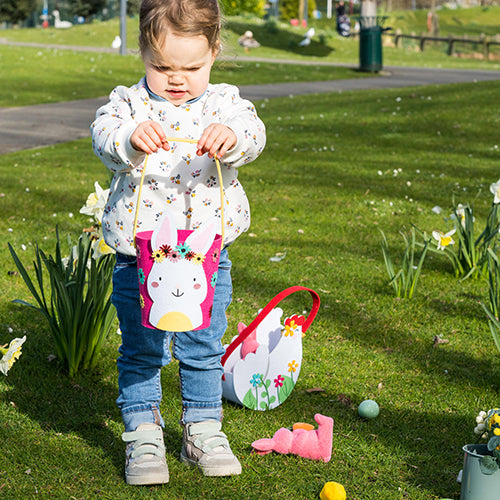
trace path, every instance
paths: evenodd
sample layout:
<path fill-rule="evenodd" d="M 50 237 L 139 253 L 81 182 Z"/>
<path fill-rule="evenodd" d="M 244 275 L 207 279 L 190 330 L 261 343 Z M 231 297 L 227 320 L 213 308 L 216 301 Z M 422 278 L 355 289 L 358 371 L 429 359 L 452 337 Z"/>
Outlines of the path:
<path fill-rule="evenodd" d="M 0 154 L 49 145 L 87 137 L 90 135 L 89 127 L 94 118 L 96 109 L 107 101 L 107 97 L 16 108 L 0 108 Z M 436 84 L 461 83 L 492 80 L 500 80 L 500 71 L 444 69 L 401 67 L 385 67 L 381 75 L 377 76 L 355 79 L 312 82 L 240 86 L 241 96 L 253 101 L 269 98 L 318 93 L 405 87 Z"/>

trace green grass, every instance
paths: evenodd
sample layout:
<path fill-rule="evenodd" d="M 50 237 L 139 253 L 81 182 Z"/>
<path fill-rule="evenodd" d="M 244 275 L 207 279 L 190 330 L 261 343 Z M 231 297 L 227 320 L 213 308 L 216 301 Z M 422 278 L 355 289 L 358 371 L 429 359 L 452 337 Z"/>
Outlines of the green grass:
<path fill-rule="evenodd" d="M 350 65 L 353 70 L 359 67 L 359 40 L 354 38 L 342 38 L 336 34 L 334 20 L 311 20 L 310 25 L 315 27 L 316 33 L 310 46 L 302 48 L 297 45 L 306 30 L 282 22 L 274 24 L 250 16 L 228 17 L 223 32 L 223 58 L 263 58 L 276 61 L 271 65 L 260 63 L 259 71 L 254 71 L 254 64 L 235 63 L 219 63 L 213 75 L 214 82 L 231 80 L 234 84 L 273 83 L 361 77 L 366 74 L 341 68 L 321 67 L 321 63 Z M 142 72 L 142 65 L 138 57 L 67 50 L 17 49 L 11 46 L 0 46 L 0 64 L 9 70 L 0 74 L 0 83 L 3 89 L 0 99 L 0 106 L 25 105 L 33 102 L 48 102 L 105 95 L 118 83 L 134 83 Z M 110 48 L 111 42 L 120 31 L 119 19 L 76 26 L 68 30 L 46 29 L 10 29 L 0 31 L 0 37 L 8 40 L 49 45 Z M 500 63 L 496 60 L 486 61 L 469 58 L 448 57 L 446 44 L 429 45 L 424 52 L 419 52 L 417 42 L 404 41 L 405 48 L 398 49 L 390 46 L 383 47 L 383 65 L 455 68 L 500 69 Z M 481 8 L 440 11 L 440 21 L 443 33 L 447 33 L 446 28 L 457 17 L 462 31 L 455 34 L 477 35 L 477 26 L 483 27 L 486 34 L 494 34 L 500 23 L 500 7 L 491 7 L 485 13 Z M 403 29 L 404 33 L 425 31 L 426 10 L 406 13 L 394 13 L 385 25 Z M 238 44 L 238 37 L 249 28 L 262 46 L 247 54 Z M 129 19 L 127 25 L 127 48 L 137 49 L 138 19 Z M 299 63 L 317 63 L 317 66 L 282 65 L 282 59 Z M 479 48 L 457 45 L 457 51 L 468 52 Z M 498 55 L 500 47 L 492 46 L 492 53 Z M 389 37 L 384 37 L 385 42 L 390 42 Z"/>
<path fill-rule="evenodd" d="M 0 64 L 9 70 L 0 74 L 0 84 L 4 90 L 0 95 L 0 107 L 21 106 L 89 98 L 107 95 L 117 84 L 130 85 L 137 83 L 144 74 L 144 65 L 138 56 L 122 56 L 107 53 L 77 52 L 71 50 L 49 49 L 0 45 Z M 215 64 L 212 73 L 212 83 L 227 82 L 237 85 L 260 84 L 301 81 L 330 80 L 365 77 L 370 73 L 360 73 L 351 68 L 314 65 L 303 66 L 282 64 L 275 62 L 243 62 L 220 61 Z M 40 72 L 32 70 L 39 67 Z"/>
<path fill-rule="evenodd" d="M 439 21 L 439 30 L 442 35 L 447 36 L 448 34 L 461 35 L 478 36 L 482 34 L 492 36 L 498 33 L 500 11 L 499 7 L 493 7 L 488 6 L 459 9 L 440 9 L 436 11 Z M 428 10 L 424 10 L 408 11 L 398 11 L 387 13 L 386 25 L 396 27 L 400 29 L 405 33 L 409 33 L 413 31 L 419 33 L 427 31 L 427 16 Z"/>
<path fill-rule="evenodd" d="M 271 412 L 253 412 L 229 403 L 224 404 L 225 429 L 244 468 L 241 477 L 221 479 L 203 478 L 198 471 L 184 467 L 178 460 L 181 442 L 179 381 L 175 362 L 163 371 L 163 413 L 166 421 L 167 455 L 172 481 L 164 487 L 136 488 L 124 485 L 120 416 L 114 402 L 117 390 L 116 360 L 119 337 L 113 331 L 95 372 L 70 380 L 49 357 L 54 351 L 47 326 L 37 313 L 10 303 L 14 298 L 30 299 L 7 251 L 8 240 L 27 264 L 32 257 L 34 241 L 50 252 L 55 245 L 55 225 L 75 238 L 88 220 L 77 213 L 97 179 L 103 186 L 108 176 L 91 151 L 90 139 L 0 156 L 0 232 L 6 240 L 0 248 L 0 344 L 26 333 L 22 357 L 0 382 L 0 491 L 3 498 L 73 498 L 279 499 L 316 499 L 325 481 L 344 483 L 349 500 L 460 498 L 460 488 L 455 479 L 463 461 L 462 445 L 473 442 L 474 417 L 479 410 L 498 406 L 499 357 L 479 302 L 487 298 L 486 284 L 479 280 L 456 281 L 448 261 L 434 254 L 428 256 L 413 300 L 396 300 L 387 282 L 378 229 L 383 230 L 393 251 L 403 250 L 399 230 L 408 231 L 413 222 L 425 231 L 445 230 L 453 193 L 457 202 L 474 202 L 476 221 L 481 227 L 492 200 L 488 187 L 498 179 L 498 133 L 500 91 L 496 82 L 286 98 L 256 104 L 268 130 L 268 145 L 260 160 L 241 169 L 240 177 L 252 204 L 252 227 L 232 248 L 234 300 L 229 310 L 228 339 L 235 334 L 238 321 L 249 322 L 274 295 L 288 286 L 301 284 L 315 289 L 323 299 L 319 314 L 304 339 L 304 360 L 298 385 L 285 403 Z M 332 460 L 328 464 L 275 454 L 263 457 L 250 454 L 250 443 L 298 420 L 312 423 L 316 411 L 335 418 Z M 357 405 L 366 398 L 376 399 L 382 409 L 378 418 L 365 422 L 356 415 Z M 286 314 L 300 313 L 309 307 L 309 296 L 296 294 L 282 304 Z M 268 259 L 280 251 L 286 258 L 275 264 Z M 435 334 L 450 341 L 433 347 Z M 443 207 L 443 215 L 432 213 L 435 205 Z"/>

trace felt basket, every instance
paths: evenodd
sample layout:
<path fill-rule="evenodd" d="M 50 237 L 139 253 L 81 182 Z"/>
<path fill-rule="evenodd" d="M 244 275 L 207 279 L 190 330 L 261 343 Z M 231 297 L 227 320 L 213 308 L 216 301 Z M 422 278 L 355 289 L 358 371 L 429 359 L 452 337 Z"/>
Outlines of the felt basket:
<path fill-rule="evenodd" d="M 149 328 L 175 332 L 199 330 L 209 327 L 210 323 L 220 255 L 224 239 L 224 228 L 223 187 L 219 160 L 215 157 L 220 186 L 221 206 L 221 218 L 213 217 L 194 230 L 178 230 L 175 225 L 175 219 L 172 213 L 164 211 L 155 230 L 137 232 L 134 236 L 137 259 L 137 268 L 141 307 L 141 320 L 143 325 Z M 147 157 L 142 172 L 138 199 L 140 200 L 147 162 Z M 196 140 L 173 138 L 167 138 L 168 141 L 178 141 L 196 143 Z M 134 231 L 137 226 L 138 201 L 134 226 Z"/>
<path fill-rule="evenodd" d="M 316 291 L 300 286 L 294 286 L 284 290 L 277 295 L 261 310 L 253 321 L 247 327 L 241 323 L 238 328 L 240 334 L 233 338 L 230 344 L 225 346 L 226 351 L 222 358 L 222 364 L 224 368 L 223 385 L 223 395 L 226 399 L 251 409 L 262 411 L 273 409 L 285 401 L 291 393 L 298 379 L 302 363 L 302 337 L 313 321 L 319 309 L 320 299 Z M 286 318 L 282 324 L 283 309 L 276 307 L 285 297 L 300 291 L 309 292 L 313 300 L 313 304 L 308 316 L 294 315 Z"/>

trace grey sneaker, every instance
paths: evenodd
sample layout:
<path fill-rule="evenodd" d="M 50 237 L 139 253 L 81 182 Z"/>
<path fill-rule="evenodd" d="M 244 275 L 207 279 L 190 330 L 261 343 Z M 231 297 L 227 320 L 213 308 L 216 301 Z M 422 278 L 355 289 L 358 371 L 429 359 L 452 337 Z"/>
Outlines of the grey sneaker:
<path fill-rule="evenodd" d="M 135 431 L 122 433 L 122 439 L 127 443 L 126 452 L 126 456 L 125 475 L 127 484 L 136 485 L 147 485 L 168 483 L 169 479 L 169 472 L 165 457 L 165 449 L 162 428 L 158 425 L 150 423 L 143 423 L 138 426 Z"/>
<path fill-rule="evenodd" d="M 183 442 L 181 454 L 181 461 L 193 465 L 197 465 L 206 476 L 222 476 L 237 475 L 241 474 L 241 464 L 232 452 L 225 434 L 220 431 L 222 423 L 212 420 L 200 422 L 189 423 L 184 427 L 183 438 Z"/>

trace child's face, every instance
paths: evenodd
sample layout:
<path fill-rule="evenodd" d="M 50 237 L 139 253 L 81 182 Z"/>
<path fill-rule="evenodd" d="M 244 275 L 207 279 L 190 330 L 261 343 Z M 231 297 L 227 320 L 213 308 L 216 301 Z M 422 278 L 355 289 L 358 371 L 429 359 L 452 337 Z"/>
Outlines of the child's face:
<path fill-rule="evenodd" d="M 203 35 L 187 36 L 178 35 L 169 31 L 165 37 L 161 60 L 153 62 L 151 53 L 146 53 L 144 59 L 146 78 L 149 88 L 156 94 L 177 106 L 201 95 L 206 89 L 209 82 L 210 74 L 215 57 L 214 52 L 210 49 L 207 38 Z"/>

